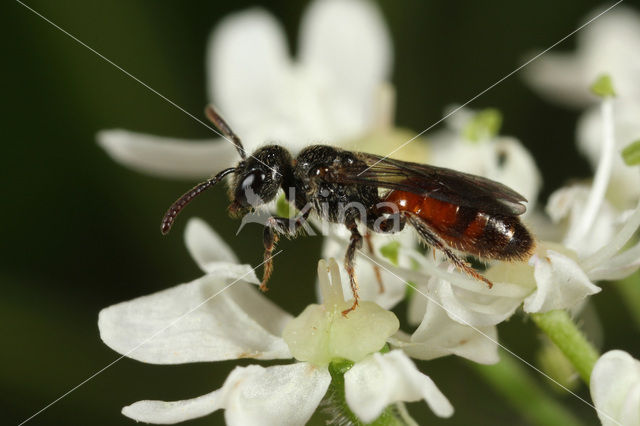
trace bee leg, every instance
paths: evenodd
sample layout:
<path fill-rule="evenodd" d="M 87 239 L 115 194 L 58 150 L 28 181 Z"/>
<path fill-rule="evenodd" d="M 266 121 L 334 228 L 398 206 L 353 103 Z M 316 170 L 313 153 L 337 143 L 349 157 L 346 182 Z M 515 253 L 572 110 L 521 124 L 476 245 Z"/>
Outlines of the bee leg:
<path fill-rule="evenodd" d="M 453 252 L 419 217 L 409 214 L 408 219 L 410 223 L 418 233 L 425 243 L 435 249 L 437 249 L 444 253 L 451 262 L 457 267 L 475 279 L 485 282 L 490 289 L 493 285 L 493 283 L 470 266 L 466 261 L 462 259 Z"/>
<path fill-rule="evenodd" d="M 273 258 L 272 253 L 274 249 L 278 239 L 278 235 L 274 231 L 273 227 L 269 223 L 273 217 L 266 222 L 264 230 L 263 241 L 265 249 L 263 259 L 264 265 L 263 277 L 259 289 L 264 292 L 268 291 L 267 283 L 273 271 Z"/>
<path fill-rule="evenodd" d="M 379 293 L 384 293 L 384 285 L 382 279 L 380 268 L 376 263 L 372 265 L 379 287 Z M 368 250 L 371 255 L 375 255 L 374 248 L 371 239 L 371 234 L 367 231 L 364 236 L 367 246 Z"/>
<path fill-rule="evenodd" d="M 301 226 L 305 223 L 309 213 L 307 212 L 300 216 L 293 218 L 288 218 L 273 216 L 266 220 L 263 237 L 263 242 L 265 250 L 264 255 L 264 267 L 263 278 L 260 285 L 260 289 L 264 292 L 268 290 L 267 283 L 273 271 L 273 258 L 272 254 L 279 237 L 279 233 L 288 237 L 295 237 Z"/>
<path fill-rule="evenodd" d="M 351 307 L 343 311 L 342 310 L 342 315 L 346 317 L 348 313 L 354 310 L 358 305 L 359 296 L 358 295 L 358 286 L 355 275 L 354 264 L 356 250 L 361 249 L 362 245 L 363 239 L 357 228 L 355 221 L 349 221 L 346 225 L 351 232 L 350 242 L 345 257 L 345 268 L 349 276 L 351 289 L 354 296 L 354 301 Z"/>
<path fill-rule="evenodd" d="M 396 212 L 386 216 L 380 214 L 375 210 L 369 213 L 369 220 L 367 225 L 368 229 L 365 234 L 365 238 L 368 247 L 368 251 L 373 255 L 375 255 L 374 249 L 371 240 L 370 230 L 374 232 L 389 234 L 402 231 L 406 223 L 406 217 L 398 212 Z M 379 293 L 384 293 L 384 288 L 381 273 L 379 266 L 375 264 L 372 264 L 379 286 Z"/>

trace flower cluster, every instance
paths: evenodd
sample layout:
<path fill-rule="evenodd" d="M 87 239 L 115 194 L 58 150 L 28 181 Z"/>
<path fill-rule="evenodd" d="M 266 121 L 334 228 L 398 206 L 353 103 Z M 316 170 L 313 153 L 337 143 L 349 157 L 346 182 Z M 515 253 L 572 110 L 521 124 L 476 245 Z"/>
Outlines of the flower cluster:
<path fill-rule="evenodd" d="M 617 152 L 640 137 L 640 122 L 637 118 L 640 113 L 640 86 L 637 81 L 640 70 L 640 14 L 635 10 L 620 4 L 594 21 L 577 35 L 577 50 L 571 53 L 561 53 L 549 52 L 526 68 L 525 73 L 528 82 L 542 94 L 550 99 L 569 106 L 587 108 L 577 123 L 577 145 L 594 167 L 599 163 L 601 148 L 601 136 L 604 122 L 596 104 L 599 98 L 585 89 L 603 74 L 609 75 L 615 84 L 615 98 L 613 102 L 615 110 L 614 124 Z M 617 208 L 632 208 L 640 197 L 640 175 L 637 170 L 625 164 L 620 156 L 616 155 L 613 160 L 613 166 L 608 198 Z M 602 11 L 593 11 L 594 16 Z"/>
<path fill-rule="evenodd" d="M 587 108 L 580 118 L 577 127 L 578 146 L 595 168 L 595 176 L 591 185 L 578 184 L 558 190 L 551 196 L 547 210 L 552 220 L 564 226 L 563 244 L 572 250 L 586 276 L 592 281 L 622 279 L 640 267 L 640 242 L 633 243 L 633 236 L 640 225 L 640 173 L 633 159 L 634 140 L 640 139 L 640 88 L 637 78 L 640 67 L 640 15 L 634 10 L 621 5 L 603 15 L 578 35 L 577 48 L 574 53 L 548 53 L 526 70 L 527 81 L 542 94 L 553 100 L 570 106 Z M 603 354 L 594 365 L 590 378 L 591 396 L 601 422 L 605 425 L 640 425 L 640 363 L 624 351 L 614 350 Z M 591 93 L 583 89 L 593 83 Z"/>
<path fill-rule="evenodd" d="M 580 311 L 590 296 L 602 291 L 596 282 L 623 278 L 640 268 L 640 243 L 633 238 L 640 225 L 640 172 L 624 163 L 618 151 L 639 135 L 640 91 L 634 73 L 640 60 L 640 19 L 633 11 L 617 9 L 602 17 L 581 34 L 576 54 L 547 54 L 528 68 L 527 80 L 547 96 L 574 105 L 586 105 L 597 99 L 588 95 L 588 87 L 604 72 L 614 77 L 616 98 L 609 80 L 598 79 L 599 104 L 588 109 L 578 125 L 578 143 L 595 167 L 594 181 L 557 188 L 543 209 L 537 202 L 543 180 L 531 155 L 515 137 L 500 135 L 501 116 L 498 111 L 461 109 L 446 120 L 446 127 L 408 145 L 394 156 L 450 167 L 499 181 L 523 194 L 529 201 L 524 220 L 538 237 L 535 253 L 526 263 L 487 263 L 484 275 L 495 284 L 490 289 L 455 269 L 440 253 L 425 253 L 410 230 L 391 236 L 374 235 L 357 255 L 356 272 L 360 285 L 361 305 L 346 318 L 341 315 L 352 297 L 347 275 L 333 259 L 343 257 L 350 237 L 343 227 L 333 226 L 325 241 L 318 269 L 318 304 L 311 304 L 295 319 L 254 289 L 258 281 L 250 265 L 241 265 L 225 243 L 202 220 L 190 219 L 185 232 L 186 246 L 205 275 L 192 282 L 103 309 L 99 321 L 101 337 L 113 350 L 147 363 L 168 364 L 239 359 L 288 360 L 279 365 L 236 367 L 219 389 L 198 398 L 178 402 L 140 401 L 122 409 L 124 414 L 138 421 L 172 423 L 199 417 L 223 408 L 228 424 L 304 424 L 323 402 L 341 404 L 345 416 L 367 422 L 392 415 L 410 424 L 402 403 L 424 400 L 437 416 L 448 417 L 454 409 L 430 378 L 419 371 L 411 359 L 428 360 L 453 354 L 485 365 L 499 362 L 497 326 L 520 308 L 527 314 L 541 314 L 556 310 Z M 257 8 L 225 18 L 212 34 L 207 57 L 210 99 L 220 109 L 249 151 L 268 141 L 277 141 L 295 152 L 303 146 L 320 141 L 386 154 L 413 136 L 393 126 L 393 89 L 388 82 L 392 57 L 390 37 L 377 9 L 362 0 L 313 1 L 302 21 L 297 60 L 288 57 L 283 31 L 272 16 Z M 186 141 L 108 129 L 97 136 L 102 147 L 119 162 L 144 172 L 176 178 L 202 178 L 235 162 L 235 148 L 224 140 Z M 591 394 L 604 424 L 639 424 L 640 363 L 619 350 L 600 357 L 591 375 Z M 416 327 L 409 333 L 399 329 L 400 320 L 390 310 L 407 300 L 409 324 Z"/>
<path fill-rule="evenodd" d="M 254 365 L 234 369 L 221 388 L 195 399 L 174 402 L 140 401 L 124 408 L 122 413 L 136 420 L 152 423 L 173 423 L 203 416 L 223 408 L 227 422 L 238 425 L 261 424 L 265 425 L 304 424 L 316 410 L 331 384 L 330 364 L 346 361 L 350 366 L 344 374 L 344 394 L 349 408 L 363 421 L 370 422 L 379 417 L 388 406 L 404 401 L 425 400 L 438 416 L 450 416 L 454 409 L 430 378 L 420 372 L 402 350 L 383 351 L 387 341 L 398 329 L 399 323 L 395 315 L 372 302 L 365 302 L 347 318 L 340 313 L 352 303 L 344 300 L 338 267 L 334 260 L 319 262 L 318 269 L 322 304 L 309 306 L 296 318 L 283 311 L 254 287 L 259 281 L 250 265 L 238 265 L 234 253 L 202 220 L 190 219 L 186 230 L 185 239 L 187 247 L 205 275 L 191 282 L 101 310 L 98 323 L 102 340 L 116 351 L 143 362 L 158 364 L 176 364 L 203 361 L 218 361 L 234 359 L 287 360 L 294 358 L 297 362 L 266 367 Z M 429 346 L 429 338 L 425 336 L 424 343 Z"/>

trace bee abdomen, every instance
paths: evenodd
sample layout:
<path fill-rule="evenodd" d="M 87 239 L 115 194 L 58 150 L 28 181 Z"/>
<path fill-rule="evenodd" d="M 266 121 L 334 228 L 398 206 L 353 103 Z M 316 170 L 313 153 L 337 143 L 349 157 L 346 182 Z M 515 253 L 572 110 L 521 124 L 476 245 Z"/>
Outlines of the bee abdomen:
<path fill-rule="evenodd" d="M 534 240 L 517 216 L 495 215 L 485 213 L 477 209 L 460 206 L 432 198 L 401 191 L 391 191 L 385 200 L 395 203 L 401 211 L 409 212 L 419 217 L 435 233 L 453 248 L 484 258 L 504 260 L 526 260 L 531 254 L 534 247 Z"/>
<path fill-rule="evenodd" d="M 533 239 L 527 230 L 518 218 L 513 216 L 488 215 L 481 212 L 477 212 L 476 216 L 464 232 L 464 239 L 468 243 L 464 246 L 469 246 L 469 242 L 476 250 L 469 250 L 470 246 L 465 250 L 478 255 L 481 257 L 504 260 L 524 260 L 530 256 L 534 246 Z"/>

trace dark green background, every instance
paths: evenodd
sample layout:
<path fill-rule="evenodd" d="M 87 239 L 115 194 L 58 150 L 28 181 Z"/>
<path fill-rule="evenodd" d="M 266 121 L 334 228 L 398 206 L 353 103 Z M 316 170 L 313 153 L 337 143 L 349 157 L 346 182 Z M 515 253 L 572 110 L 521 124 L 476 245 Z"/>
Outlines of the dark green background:
<path fill-rule="evenodd" d="M 211 137 L 208 130 L 16 2 L 2 2 L 3 87 L 1 194 L 0 321 L 3 336 L 0 363 L 1 416 L 14 424 L 31 415 L 118 357 L 98 337 L 97 314 L 102 307 L 194 279 L 200 274 L 181 243 L 184 219 L 168 238 L 160 237 L 158 220 L 170 202 L 189 184 L 144 176 L 117 165 L 96 145 L 94 136 L 99 129 L 119 127 L 162 135 L 198 138 Z M 527 52 L 549 46 L 577 27 L 588 12 L 601 3 L 595 1 L 459 2 L 441 0 L 382 2 L 381 7 L 392 32 L 395 51 L 393 79 L 398 95 L 397 123 L 419 132 L 441 117 L 443 107 L 455 101 L 461 104 L 518 66 Z M 280 19 L 293 41 L 306 1 L 237 2 L 133 1 L 30 1 L 26 3 L 192 113 L 199 114 L 206 102 L 204 52 L 210 30 L 224 15 L 261 2 Z M 236 362 L 152 367 L 125 358 L 32 420 L 33 424 L 132 424 L 119 413 L 122 406 L 140 399 L 181 399 L 197 396 L 219 387 Z M 571 176 L 588 177 L 590 169 L 573 147 L 576 113 L 544 102 L 515 75 L 471 104 L 473 108 L 496 107 L 504 112 L 504 132 L 519 137 L 534 154 L 545 178 L 544 196 Z M 420 364 L 449 398 L 457 411 L 451 420 L 435 419 L 425 405 L 413 404 L 410 409 L 420 421 L 447 425 L 524 423 L 513 409 L 476 376 L 465 361 L 451 357 Z M 294 314 L 314 299 L 313 282 L 322 240 L 311 238 L 281 243 L 286 252 L 278 258 L 269 296 Z M 232 238 L 238 224 L 225 216 L 225 192 L 217 189 L 189 208 L 188 215 L 205 217 L 229 242 L 245 263 L 258 264 L 261 260 L 261 230 L 254 224 L 237 238 Z M 605 349 L 620 348 L 640 355 L 638 334 L 615 289 L 609 287 L 594 299 L 606 330 Z M 539 338 L 533 326 L 519 315 L 499 327 L 503 344 L 532 361 Z M 558 398 L 589 423 L 597 422 L 591 409 L 573 397 L 558 392 Z M 191 424 L 219 424 L 221 412 Z M 556 50 L 573 49 L 576 38 L 569 39 Z M 589 399 L 583 387 L 578 393 Z"/>

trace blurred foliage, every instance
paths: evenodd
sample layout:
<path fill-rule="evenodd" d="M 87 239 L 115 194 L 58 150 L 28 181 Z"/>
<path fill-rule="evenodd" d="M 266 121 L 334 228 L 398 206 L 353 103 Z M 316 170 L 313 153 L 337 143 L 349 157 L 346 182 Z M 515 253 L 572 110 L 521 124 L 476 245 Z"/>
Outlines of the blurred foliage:
<path fill-rule="evenodd" d="M 3 2 L 3 94 L 4 161 L 0 173 L 3 199 L 0 278 L 3 285 L 0 314 L 4 337 L 0 375 L 3 416 L 9 424 L 22 421 L 119 357 L 101 342 L 97 330 L 97 314 L 102 307 L 194 279 L 200 273 L 184 249 L 181 234 L 185 221 L 167 238 L 160 237 L 159 220 L 165 209 L 189 184 L 140 175 L 112 162 L 94 142 L 97 130 L 118 127 L 162 135 L 198 138 L 211 137 L 208 130 L 16 2 Z M 397 122 L 418 132 L 438 120 L 447 104 L 464 102 L 519 66 L 526 54 L 551 45 L 577 27 L 582 18 L 600 3 L 590 0 L 518 2 L 381 1 L 395 43 L 394 83 L 398 94 Z M 204 52 L 210 30 L 226 14 L 260 3 L 283 22 L 295 51 L 295 36 L 305 1 L 164 1 L 28 0 L 29 5 L 190 112 L 199 114 L 206 102 Z M 175 366 L 152 366 L 124 358 L 35 418 L 32 424 L 132 424 L 119 413 L 122 406 L 140 399 L 185 399 L 216 389 L 237 362 Z M 496 108 L 504 114 L 503 133 L 517 135 L 533 153 L 545 177 L 544 197 L 568 178 L 589 176 L 587 163 L 574 148 L 574 129 L 577 113 L 541 101 L 516 74 L 471 103 L 471 108 Z M 420 423 L 455 425 L 525 423 L 523 418 L 463 362 L 452 357 L 419 364 L 451 400 L 457 412 L 450 420 L 436 419 L 424 405 L 413 404 L 408 408 Z M 314 298 L 315 265 L 321 249 L 319 237 L 281 242 L 286 253 L 278 259 L 269 297 L 295 314 Z M 232 238 L 237 224 L 226 216 L 224 191 L 214 191 L 190 208 L 189 215 L 204 217 L 226 238 L 244 262 L 256 264 L 261 260 L 261 231 L 256 224 L 245 228 L 239 238 Z M 619 348 L 640 354 L 640 340 L 628 311 L 620 308 L 621 296 L 609 285 L 594 299 L 606 333 L 605 349 Z M 536 329 L 519 315 L 499 327 L 502 342 L 525 359 L 534 360 L 538 341 Z M 566 393 L 557 399 L 589 424 L 597 421 L 590 408 Z M 189 424 L 220 424 L 222 413 Z M 575 47 L 574 36 L 557 47 L 558 51 Z M 546 386 L 546 381 L 532 372 L 532 379 Z M 584 386 L 576 392 L 588 400 Z"/>

